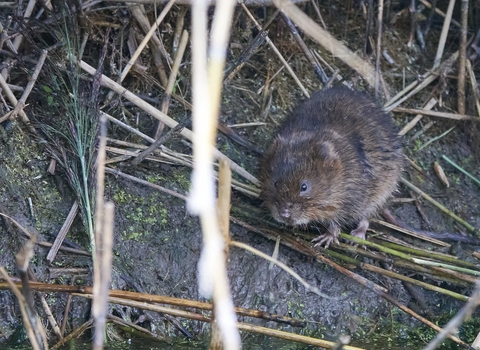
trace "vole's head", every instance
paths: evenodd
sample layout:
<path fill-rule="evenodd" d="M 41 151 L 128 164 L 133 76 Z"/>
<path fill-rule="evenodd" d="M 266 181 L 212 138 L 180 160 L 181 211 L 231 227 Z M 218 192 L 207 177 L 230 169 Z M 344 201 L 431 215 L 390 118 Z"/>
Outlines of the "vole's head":
<path fill-rule="evenodd" d="M 274 140 L 272 145 L 263 158 L 260 177 L 262 185 L 262 196 L 272 215 L 277 221 L 291 225 L 304 225 L 312 221 L 320 221 L 325 220 L 336 221 L 343 196 L 341 186 L 344 170 L 339 153 L 332 141 L 319 140 L 315 139 L 314 131 L 301 131 L 287 138 L 277 136 Z"/>

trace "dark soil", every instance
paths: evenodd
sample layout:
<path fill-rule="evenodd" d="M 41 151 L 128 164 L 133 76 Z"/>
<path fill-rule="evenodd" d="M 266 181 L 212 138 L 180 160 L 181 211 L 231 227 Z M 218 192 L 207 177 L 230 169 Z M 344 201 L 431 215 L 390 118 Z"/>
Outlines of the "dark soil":
<path fill-rule="evenodd" d="M 252 254 L 236 248 L 231 248 L 228 261 L 231 292 L 236 306 L 286 316 L 305 321 L 305 328 L 248 318 L 239 321 L 334 340 L 342 334 L 352 335 L 352 345 L 359 344 L 364 338 L 377 339 L 385 335 L 408 346 L 420 322 L 400 311 L 373 292 L 332 268 L 281 245 L 278 257 L 309 283 L 335 299 L 326 299 L 306 291 L 300 283 L 278 267 Z M 115 203 L 115 231 L 112 288 L 198 300 L 197 265 L 202 246 L 202 234 L 198 218 L 188 213 L 184 201 L 122 178 L 106 174 L 105 197 Z M 39 241 L 53 242 L 76 197 L 60 165 L 55 176 L 47 173 L 51 155 L 39 133 L 33 133 L 20 121 L 0 123 L 0 212 L 8 215 L 30 232 L 39 234 Z M 480 192 L 477 184 L 441 159 L 444 154 L 476 177 L 480 177 L 480 168 L 473 139 L 478 138 L 471 123 L 425 116 L 404 138 L 406 155 L 422 168 L 427 177 L 410 167 L 405 170 L 405 177 L 476 228 L 480 227 Z M 274 130 L 295 103 L 305 97 L 285 69 L 272 78 L 282 65 L 270 48 L 264 44 L 224 88 L 220 120 L 226 124 L 261 122 L 266 125 L 235 128 L 236 133 L 252 142 L 261 151 L 267 147 Z M 435 15 L 425 49 L 421 51 L 417 42 L 407 48 L 410 29 L 407 2 L 392 2 L 391 15 L 395 22 L 385 22 L 383 47 L 396 63 L 390 64 L 382 58 L 382 72 L 390 94 L 394 95 L 407 85 L 432 67 L 443 19 Z M 75 29 L 90 34 L 83 59 L 96 68 L 105 37 L 108 42 L 104 74 L 114 79 L 118 76 L 120 44 L 137 25 L 124 5 L 105 3 L 113 8 L 91 7 L 90 27 L 81 24 Z M 91 285 L 91 258 L 60 251 L 52 264 L 45 259 L 49 249 L 38 246 L 30 266 L 37 280 L 48 283 Z M 321 0 L 319 6 L 328 31 L 357 53 L 362 54 L 364 44 L 365 18 L 356 2 Z M 418 288 L 418 292 L 428 305 L 428 310 L 422 309 L 400 281 L 355 268 L 357 273 L 385 288 L 403 304 L 430 318 L 453 314 L 462 304 L 453 298 Z M 426 201 L 420 199 L 418 203 L 428 221 L 423 220 L 414 202 L 391 202 L 389 208 L 395 217 L 411 228 L 442 233 L 470 235 L 465 229 Z M 184 194 L 188 194 L 191 169 L 185 166 L 145 161 L 135 168 L 127 161 L 110 165 L 126 173 Z M 271 24 L 269 35 L 297 74 L 309 93 L 321 88 L 320 82 L 283 21 L 279 18 Z M 456 110 L 456 66 L 401 106 L 419 108 L 433 94 L 442 100 L 440 111 L 452 112 Z M 152 312 L 111 304 L 110 313 L 143 326 L 162 337 L 184 337 L 166 317 Z M 158 108 L 164 93 L 159 87 L 150 52 L 147 48 L 139 59 L 147 69 L 144 73 L 132 72 L 123 84 L 128 90 L 156 99 Z M 36 64 L 24 58 L 37 59 L 39 50 L 49 43 L 44 32 L 36 35 L 25 28 L 28 39 L 11 71 L 9 84 L 25 86 L 27 77 L 24 70 L 31 72 Z M 155 120 L 117 95 L 105 111 L 152 137 L 156 126 Z M 4 217 L 0 232 L 3 238 L 0 248 L 0 263 L 11 276 L 16 276 L 15 255 L 25 242 L 25 235 Z M 228 54 L 227 69 L 233 63 L 258 32 L 241 9 L 237 7 Z M 18 305 L 11 291 L 0 291 L 0 344 L 7 341 L 22 320 Z M 49 115 L 49 105 L 45 103 L 45 86 L 51 77 L 43 72 L 25 108 L 38 130 L 45 117 L 59 121 L 67 115 Z M 258 153 L 234 142 L 219 132 L 217 139 L 218 149 L 252 174 L 257 175 Z M 260 229 L 272 223 L 261 201 L 233 191 L 233 209 L 241 208 L 250 215 L 240 217 Z M 357 74 L 305 35 L 306 46 L 316 51 L 356 89 L 375 93 Z M 380 266 L 467 295 L 471 293 L 472 284 L 455 285 L 435 281 L 431 277 L 358 256 L 359 261 Z M 270 255 L 276 243 L 231 223 L 232 238 L 250 245 Z M 90 318 L 90 303 L 85 298 L 73 297 L 68 316 L 67 334 Z M 191 101 L 190 49 L 187 50 L 174 93 Z M 79 213 L 66 239 L 89 251 L 89 240 Z M 45 296 L 58 323 L 62 321 L 68 295 L 48 292 Z M 165 46 L 171 49 L 172 33 L 180 7 L 174 7 L 160 29 Z M 108 137 L 136 143 L 147 143 L 111 123 L 108 130 Z M 168 115 L 178 121 L 187 121 L 191 113 L 182 103 L 173 100 Z M 479 246 L 453 243 L 452 253 L 477 263 L 471 255 Z M 197 338 L 209 330 L 209 325 L 180 319 L 181 324 Z M 458 48 L 458 27 L 452 27 L 447 42 L 445 58 Z M 431 167 L 436 160 L 441 164 L 450 181 L 449 189 L 439 181 Z M 191 150 L 178 137 L 165 145 L 178 152 L 191 154 Z M 467 84 L 467 115 L 476 115 L 473 92 Z M 78 277 L 70 272 L 52 275 L 52 269 L 89 268 Z M 396 113 L 393 118 L 400 129 L 414 116 Z M 453 131 L 420 151 L 420 146 L 454 126 Z M 418 198 L 404 187 L 400 186 L 395 198 Z M 436 124 L 412 142 L 412 136 L 431 120 Z M 254 14 L 263 20 L 273 14 L 273 9 L 255 9 Z M 109 33 L 97 22 L 105 18 L 116 26 Z M 418 241 L 392 232 L 396 237 L 422 247 L 431 248 Z M 310 4 L 302 7 L 316 21 L 317 17 Z M 145 5 L 151 21 L 155 13 L 153 5 Z M 478 58 L 473 58 L 474 71 L 479 80 Z M 109 91 L 101 88 L 98 100 L 103 101 Z M 122 68 L 130 56 L 124 47 Z M 438 1 L 438 8 L 446 11 L 446 1 Z M 472 13 L 478 17 L 478 9 L 471 0 Z M 184 26 L 190 30 L 190 17 L 188 12 Z M 40 318 L 46 319 L 37 299 Z M 6 23 L 7 10 L 0 18 L 2 24 Z M 474 34 L 474 24 L 469 27 L 469 37 Z M 363 57 L 372 63 L 374 54 Z M 7 111 L 1 105 L 0 118 Z M 386 231 L 380 226 L 374 226 L 375 230 Z M 8 57 L 0 52 L 1 61 Z M 453 18 L 460 21 L 457 11 Z M 428 17 L 428 10 L 420 12 Z"/>

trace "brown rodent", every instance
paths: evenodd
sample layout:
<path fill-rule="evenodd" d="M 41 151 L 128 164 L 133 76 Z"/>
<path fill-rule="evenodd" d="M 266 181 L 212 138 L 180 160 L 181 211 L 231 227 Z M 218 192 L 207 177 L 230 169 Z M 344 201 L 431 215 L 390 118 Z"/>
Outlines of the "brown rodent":
<path fill-rule="evenodd" d="M 341 227 L 349 226 L 356 227 L 350 234 L 364 239 L 369 224 L 368 219 L 372 217 L 391 195 L 396 188 L 403 168 L 402 146 L 391 118 L 378 107 L 372 99 L 365 94 L 341 87 L 322 90 L 317 92 L 294 108 L 281 127 L 270 148 L 265 154 L 261 165 L 260 178 L 262 185 L 262 197 L 276 220 L 294 226 L 305 225 L 311 222 L 321 222 L 329 230 L 313 240 L 328 247 L 332 241 L 337 243 Z"/>

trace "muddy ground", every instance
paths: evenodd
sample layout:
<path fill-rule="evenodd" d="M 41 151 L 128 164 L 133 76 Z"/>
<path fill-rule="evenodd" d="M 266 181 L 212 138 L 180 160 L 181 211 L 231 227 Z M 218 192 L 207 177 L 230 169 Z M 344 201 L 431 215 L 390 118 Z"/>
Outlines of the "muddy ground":
<path fill-rule="evenodd" d="M 236 248 L 230 249 L 228 274 L 235 306 L 263 311 L 306 321 L 303 328 L 248 318 L 240 321 L 324 338 L 334 341 L 342 334 L 351 334 L 353 344 L 380 340 L 393 339 L 408 346 L 410 340 L 429 337 L 418 321 L 393 306 L 368 289 L 332 268 L 281 245 L 278 257 L 308 282 L 335 299 L 327 299 L 305 291 L 302 285 L 278 267 L 252 254 Z M 202 245 L 202 236 L 198 218 L 189 214 L 184 201 L 120 177 L 106 175 L 105 197 L 115 203 L 115 228 L 112 288 L 198 300 L 197 265 Z M 39 241 L 53 242 L 76 197 L 62 167 L 58 167 L 55 176 L 46 172 L 52 157 L 43 134 L 30 131 L 23 122 L 11 121 L 0 124 L 0 211 L 13 218 L 31 233 L 39 232 Z M 423 174 L 407 166 L 404 176 L 473 226 L 480 228 L 480 193 L 478 184 L 442 160 L 441 156 L 446 155 L 476 177 L 480 175 L 475 143 L 477 122 L 456 121 L 427 116 L 403 138 L 407 155 L 421 167 Z M 264 124 L 233 129 L 261 151 L 266 148 L 275 129 L 294 104 L 304 96 L 285 69 L 276 74 L 283 65 L 265 43 L 224 87 L 220 120 L 228 125 L 257 122 Z M 391 2 L 390 19 L 384 26 L 384 47 L 395 63 L 382 59 L 381 69 L 391 97 L 430 68 L 435 55 L 443 19 L 435 15 L 425 49 L 421 49 L 417 41 L 408 47 L 410 28 L 407 3 Z M 87 42 L 84 60 L 97 68 L 103 38 L 109 38 L 104 74 L 114 79 L 118 73 L 120 43 L 130 30 L 137 30 L 136 22 L 130 17 L 128 6 L 114 8 L 92 7 L 77 19 L 89 13 L 90 28 L 80 21 L 76 30 L 98 35 Z M 469 235 L 464 228 L 427 202 L 401 185 L 388 207 L 396 218 L 413 229 Z M 428 318 L 444 322 L 463 304 L 453 298 L 415 287 L 419 296 L 413 297 L 402 282 L 344 264 L 359 274 L 386 288 L 394 298 Z M 364 54 L 365 17 L 360 4 L 329 0 L 317 2 L 329 32 L 367 60 L 374 63 L 374 55 Z M 49 249 L 38 246 L 31 264 L 36 280 L 48 283 L 91 285 L 91 258 L 60 251 L 52 264 L 45 259 Z M 190 168 L 180 165 L 145 161 L 136 167 L 125 161 L 110 165 L 126 173 L 184 194 L 189 190 Z M 321 89 L 321 83 L 294 40 L 287 26 L 279 17 L 269 27 L 271 37 L 309 92 Z M 432 95 L 441 99 L 440 111 L 454 112 L 456 108 L 456 70 L 456 65 L 428 87 L 404 103 L 402 107 L 420 108 Z M 161 314 L 111 304 L 111 314 L 136 322 L 162 337 L 185 337 L 178 329 Z M 123 85 L 159 107 L 163 95 L 147 49 L 139 59 L 147 69 L 142 73 L 132 72 Z M 152 137 L 157 121 L 117 95 L 105 111 Z M 49 115 L 48 90 L 50 76 L 45 69 L 40 77 L 25 109 L 38 130 L 48 114 L 53 121 L 67 116 L 59 114 Z M 242 9 L 236 9 L 226 67 L 233 64 L 257 33 Z M 3 218 L 0 263 L 12 276 L 16 275 L 15 256 L 26 240 L 20 230 Z M 0 342 L 7 342 L 22 320 L 16 300 L 10 291 L 0 291 Z M 259 228 L 273 224 L 261 202 L 234 191 L 232 200 L 234 213 L 238 206 L 249 215 L 233 215 Z M 241 146 L 219 132 L 217 148 L 254 175 L 258 174 L 258 153 Z M 310 39 L 304 36 L 307 46 L 318 53 L 354 88 L 375 93 L 357 74 Z M 457 285 L 436 281 L 426 275 L 355 255 L 359 259 L 469 296 L 473 286 L 470 282 Z M 234 240 L 244 242 L 271 256 L 276 243 L 233 223 L 230 232 Z M 90 317 L 89 301 L 74 296 L 69 311 L 66 334 L 82 324 Z M 31 36 L 18 55 L 24 58 L 34 57 L 52 38 L 43 32 L 36 37 L 29 29 L 38 21 L 19 27 Z M 174 93 L 191 101 L 190 50 L 188 46 Z M 66 238 L 89 251 L 89 240 L 79 213 Z M 35 64 L 26 59 L 15 61 L 8 83 L 24 86 L 27 78 L 22 67 L 31 72 Z M 62 320 L 67 300 L 67 294 L 47 293 L 46 298 L 57 320 Z M 166 47 L 171 48 L 173 29 L 181 6 L 172 9 L 160 31 Z M 149 145 L 138 137 L 110 123 L 107 137 Z M 478 264 L 470 255 L 478 245 L 452 242 L 451 253 Z M 173 99 L 168 115 L 179 122 L 190 118 L 188 107 Z M 179 318 L 180 323 L 196 337 L 209 330 L 209 325 Z M 445 58 L 458 48 L 459 29 L 453 26 L 447 40 Z M 431 167 L 438 160 L 450 181 L 449 189 L 439 181 Z M 191 154 L 191 148 L 176 137 L 165 145 L 178 152 Z M 477 115 L 472 89 L 467 84 L 467 115 Z M 478 7 L 471 1 L 473 22 L 469 27 L 469 38 L 478 30 Z M 259 8 L 251 10 L 261 22 L 273 14 L 272 8 Z M 394 119 L 400 130 L 414 116 L 394 112 Z M 454 126 L 450 133 L 421 150 L 420 146 Z M 412 136 L 431 120 L 436 124 L 413 141 Z M 99 21 L 107 16 L 114 25 L 108 34 Z M 424 243 L 387 231 L 398 238 L 429 249 Z M 472 54 L 474 71 L 480 80 L 479 59 Z M 305 4 L 302 8 L 317 21 L 313 7 Z M 75 277 L 67 268 L 88 268 Z M 98 99 L 103 102 L 109 91 L 102 87 Z M 149 18 L 154 16 L 153 6 L 145 5 Z M 438 7 L 445 11 L 447 2 L 438 0 Z M 185 28 L 190 30 L 190 16 L 187 11 Z M 429 11 L 423 8 L 418 15 L 428 17 Z M 397 200 L 414 197 L 418 202 Z M 373 226 L 376 231 L 386 232 L 383 227 Z M 426 302 L 427 310 L 420 306 L 419 300 Z M 39 306 L 40 317 L 47 319 Z M 460 21 L 458 10 L 453 17 Z M 386 102 L 383 95 L 378 104 Z M 0 53 L 3 61 L 8 55 Z M 3 24 L 7 17 L 0 15 Z"/>

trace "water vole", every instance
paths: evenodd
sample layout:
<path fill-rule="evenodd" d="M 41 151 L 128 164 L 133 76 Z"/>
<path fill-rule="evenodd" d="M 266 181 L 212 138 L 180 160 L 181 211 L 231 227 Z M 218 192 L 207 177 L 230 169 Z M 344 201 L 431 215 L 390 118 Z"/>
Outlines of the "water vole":
<path fill-rule="evenodd" d="M 341 226 L 357 226 L 350 234 L 364 239 L 369 224 L 368 219 L 372 217 L 391 195 L 396 188 L 403 166 L 402 146 L 391 117 L 383 112 L 368 95 L 341 87 L 322 90 L 317 92 L 294 108 L 281 127 L 270 148 L 265 154 L 261 163 L 260 179 L 262 186 L 262 196 L 272 215 L 276 220 L 294 226 L 307 224 L 313 221 L 322 223 L 329 230 L 315 239 L 318 245 L 324 244 L 327 248 L 331 242 L 337 242 Z"/>

